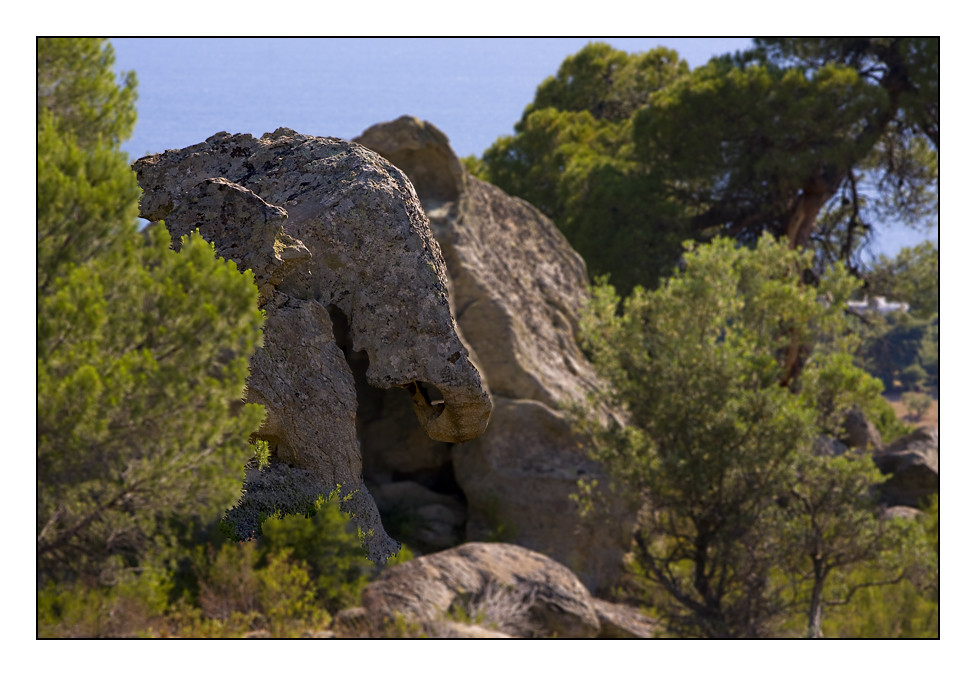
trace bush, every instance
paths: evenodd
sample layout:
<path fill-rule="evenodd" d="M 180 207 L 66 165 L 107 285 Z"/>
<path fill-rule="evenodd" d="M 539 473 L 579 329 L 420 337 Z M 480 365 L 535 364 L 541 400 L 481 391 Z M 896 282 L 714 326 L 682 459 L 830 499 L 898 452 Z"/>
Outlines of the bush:
<path fill-rule="evenodd" d="M 364 556 L 356 525 L 340 511 L 337 496 L 327 499 L 319 498 L 313 517 L 290 516 L 268 519 L 263 526 L 263 534 L 258 543 L 263 561 L 271 560 L 273 555 L 289 550 L 292 556 L 307 565 L 317 602 L 333 614 L 342 609 L 358 605 L 360 591 L 382 570 Z M 399 554 L 386 564 L 395 564 L 414 558 L 412 553 L 405 545 Z"/>
<path fill-rule="evenodd" d="M 37 605 L 38 638 L 95 638 L 150 637 L 167 628 L 164 618 L 167 609 L 171 583 L 167 572 L 156 569 L 146 569 L 139 573 L 125 572 L 113 586 L 101 586 L 88 582 L 55 583 L 51 581 L 38 590 Z"/>
<path fill-rule="evenodd" d="M 913 420 L 918 421 L 922 418 L 932 405 L 933 401 L 932 397 L 927 394 L 918 392 L 910 392 L 902 395 L 901 399 L 908 411 L 910 416 Z"/>
<path fill-rule="evenodd" d="M 917 363 L 914 363 L 901 370 L 899 374 L 900 381 L 903 389 L 912 390 L 917 390 L 923 385 L 927 377 L 927 373 L 923 367 Z"/>

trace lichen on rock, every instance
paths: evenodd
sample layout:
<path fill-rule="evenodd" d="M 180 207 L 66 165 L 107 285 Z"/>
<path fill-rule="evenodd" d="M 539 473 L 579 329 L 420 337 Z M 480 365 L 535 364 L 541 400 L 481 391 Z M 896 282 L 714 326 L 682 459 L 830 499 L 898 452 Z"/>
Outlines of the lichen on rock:
<path fill-rule="evenodd" d="M 195 229 L 214 244 L 216 253 L 253 272 L 267 318 L 263 346 L 252 359 L 246 399 L 266 406 L 267 419 L 255 436 L 272 444 L 273 464 L 261 470 L 250 470 L 239 505 L 227 514 L 227 521 L 240 537 L 253 535 L 268 512 L 300 512 L 307 502 L 341 487 L 345 509 L 356 517 L 370 558 L 381 563 L 400 546 L 385 533 L 374 502 L 362 481 L 362 463 L 356 431 L 357 403 L 354 376 L 335 335 L 339 323 L 352 351 L 367 355 L 366 379 L 374 388 L 412 388 L 419 425 L 435 440 L 454 442 L 470 440 L 484 432 L 492 408 L 489 394 L 459 335 L 449 304 L 446 265 L 414 189 L 404 174 L 379 155 L 359 145 L 334 138 L 312 137 L 281 128 L 256 140 L 252 135 L 219 133 L 197 145 L 142 158 L 133 165 L 144 192 L 139 211 L 146 220 L 164 220 L 175 241 Z M 423 397 L 429 385 L 442 394 L 444 403 L 432 403 Z"/>

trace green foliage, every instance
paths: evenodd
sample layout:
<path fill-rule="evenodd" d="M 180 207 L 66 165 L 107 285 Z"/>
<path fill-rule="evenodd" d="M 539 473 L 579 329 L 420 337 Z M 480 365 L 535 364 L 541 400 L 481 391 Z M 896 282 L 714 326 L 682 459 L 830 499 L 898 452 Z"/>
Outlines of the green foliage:
<path fill-rule="evenodd" d="M 200 610 L 205 618 L 245 625 L 248 629 L 263 628 L 274 638 L 301 636 L 309 630 L 327 625 L 330 619 L 329 614 L 317 606 L 307 563 L 293 557 L 290 550 L 275 551 L 262 556 L 254 542 L 223 543 L 218 550 L 211 546 L 198 554 L 197 565 Z"/>
<path fill-rule="evenodd" d="M 927 241 L 917 246 L 902 249 L 894 259 L 882 256 L 864 276 L 866 294 L 910 303 L 908 313 L 899 312 L 883 316 L 869 313 L 865 315 L 864 334 L 866 340 L 860 359 L 865 368 L 882 379 L 889 390 L 900 388 L 907 390 L 927 388 L 938 389 L 939 381 L 939 282 L 938 249 L 934 243 Z"/>
<path fill-rule="evenodd" d="M 508 192 L 528 200 L 555 221 L 586 260 L 593 274 L 613 274 L 615 282 L 627 289 L 639 282 L 650 283 L 646 273 L 670 270 L 684 237 L 672 234 L 677 209 L 662 199 L 661 177 L 638 166 L 633 160 L 630 115 L 646 102 L 650 94 L 687 73 L 687 65 L 672 51 L 661 48 L 632 56 L 596 42 L 566 60 L 555 77 L 547 79 L 538 89 L 535 100 L 526 110 L 513 136 L 500 138 L 483 154 L 481 176 Z"/>
<path fill-rule="evenodd" d="M 878 477 L 869 460 L 818 459 L 810 448 L 816 435 L 839 435 L 843 414 L 855 405 L 869 412 L 880 397 L 881 383 L 855 368 L 850 353 L 858 343 L 845 316 L 846 301 L 857 282 L 837 266 L 827 269 L 816 285 L 802 285 L 797 273 L 808 269 L 813 257 L 763 235 L 751 251 L 722 238 L 686 252 L 682 270 L 652 293 L 638 288 L 622 302 L 610 286 L 598 285 L 581 323 L 584 345 L 608 388 L 598 399 L 625 414 L 626 425 L 596 423 L 580 414 L 579 425 L 594 438 L 593 456 L 605 464 L 617 488 L 647 504 L 637 537 L 637 562 L 644 575 L 664 594 L 659 611 L 673 635 L 725 637 L 773 635 L 787 615 L 801 605 L 811 608 L 811 632 L 819 631 L 824 587 L 838 587 L 850 568 L 869 562 L 903 545 L 876 520 L 868 496 Z M 784 373 L 786 356 L 796 346 L 804 348 L 803 372 L 789 381 Z M 814 568 L 821 596 L 803 586 Z M 821 557 L 829 566 L 816 572 Z"/>
<path fill-rule="evenodd" d="M 908 547 L 924 543 L 919 523 L 911 521 L 881 518 L 876 497 L 869 491 L 884 480 L 869 456 L 804 456 L 800 458 L 796 478 L 791 484 L 787 498 L 780 505 L 783 511 L 779 534 L 783 551 L 780 559 L 784 573 L 807 606 L 806 635 L 821 638 L 825 609 L 849 604 L 854 593 L 865 588 L 896 584 L 904 578 L 912 566 Z"/>
<path fill-rule="evenodd" d="M 883 255 L 865 275 L 865 285 L 868 295 L 885 296 L 890 299 L 909 303 L 910 314 L 921 319 L 928 319 L 938 314 L 939 302 L 939 248 L 933 241 L 926 241 L 917 246 L 903 248 L 893 259 Z"/>
<path fill-rule="evenodd" d="M 117 150 L 120 143 L 130 137 L 136 122 L 136 95 L 137 80 L 134 72 L 124 73 L 119 83 L 113 68 L 115 60 L 114 51 L 107 39 L 79 38 L 37 38 L 37 105 L 39 130 L 43 118 L 48 111 L 54 114 L 54 124 L 59 134 L 75 138 L 83 149 L 102 147 Z"/>
<path fill-rule="evenodd" d="M 826 167 L 848 168 L 869 151 L 875 140 L 858 137 L 865 118 L 872 116 L 884 103 L 884 93 L 862 81 L 854 70 L 830 63 L 809 76 L 797 70 L 785 70 L 766 63 L 737 67 L 728 60 L 714 60 L 651 98 L 651 103 L 634 116 L 635 152 L 645 165 L 659 168 L 669 179 L 668 192 L 692 211 L 693 230 L 716 229 L 750 240 L 762 232 L 791 236 L 789 222 L 797 206 L 797 189 L 804 189 Z M 821 189 L 833 195 L 842 177 L 833 186 Z"/>
<path fill-rule="evenodd" d="M 37 564 L 39 581 L 96 578 L 109 585 L 129 568 L 147 569 L 175 539 L 168 528 L 176 519 L 217 513 L 235 500 L 240 488 L 243 463 L 252 455 L 247 439 L 263 418 L 263 408 L 241 403 L 249 358 L 261 341 L 262 314 L 257 310 L 257 292 L 250 274 L 242 275 L 233 263 L 216 258 L 212 247 L 195 234 L 184 240 L 180 253 L 171 250 L 169 236 L 161 224 L 139 233 L 135 222 L 138 185 L 117 144 L 130 133 L 134 119 L 134 76 L 116 86 L 110 45 L 98 40 L 39 40 L 38 53 L 37 520 Z"/>
<path fill-rule="evenodd" d="M 37 45 L 37 190 L 38 295 L 46 293 L 53 280 L 70 264 L 79 264 L 135 233 L 139 189 L 124 153 L 119 150 L 120 144 L 130 136 L 135 124 L 136 79 L 134 73 L 127 73 L 119 85 L 113 71 L 114 53 L 106 39 L 75 38 L 38 38 Z"/>
<path fill-rule="evenodd" d="M 335 495 L 329 501 L 320 498 L 316 506 L 316 512 L 309 518 L 292 515 L 265 521 L 261 543 L 263 554 L 269 555 L 288 550 L 296 558 L 308 565 L 316 600 L 329 611 L 334 613 L 344 608 L 358 605 L 360 590 L 379 573 L 378 568 L 364 557 L 355 525 L 339 509 L 338 499 Z M 405 545 L 394 559 L 387 564 L 397 564 L 413 558 L 411 551 Z"/>
<path fill-rule="evenodd" d="M 239 492 L 243 466 L 253 453 L 246 438 L 263 420 L 263 407 L 241 403 L 249 359 L 261 340 L 262 315 L 257 308 L 257 292 L 250 275 L 242 276 L 234 264 L 215 257 L 212 246 L 196 235 L 186 239 L 179 254 L 169 249 L 169 235 L 161 225 L 147 229 L 145 244 L 134 241 L 67 271 L 66 277 L 57 279 L 52 294 L 38 300 L 38 353 L 37 386 L 38 570 L 45 574 L 98 570 L 111 554 L 134 558 L 150 544 L 161 539 L 157 526 L 165 517 L 217 513 L 234 502 Z"/>
<path fill-rule="evenodd" d="M 318 510 L 311 519 L 292 517 L 268 520 L 263 537 L 257 541 L 227 542 L 214 533 L 206 541 L 190 540 L 176 553 L 186 565 L 181 568 L 169 566 L 122 573 L 115 585 L 101 586 L 91 581 L 50 582 L 39 591 L 38 608 L 40 637 L 193 637 L 212 638 L 262 635 L 276 638 L 299 637 L 328 626 L 333 613 L 359 604 L 360 590 L 382 571 L 363 557 L 355 525 L 339 512 L 337 498 L 317 503 Z M 413 557 L 406 547 L 389 564 L 398 564 Z"/>
<path fill-rule="evenodd" d="M 39 115 L 37 147 L 37 280 L 39 296 L 49 291 L 54 280 L 73 264 L 81 264 L 135 233 L 139 190 L 124 153 L 107 146 L 83 147 L 71 136 L 60 132 L 50 111 L 41 111 Z"/>
<path fill-rule="evenodd" d="M 891 404 L 883 397 L 879 397 L 868 405 L 866 412 L 868 419 L 876 425 L 883 443 L 886 444 L 910 433 L 916 429 L 899 418 Z"/>
<path fill-rule="evenodd" d="M 844 616 L 828 617 L 824 622 L 824 634 L 828 637 L 853 638 L 939 638 L 939 632 L 939 517 L 938 498 L 934 497 L 934 501 L 924 507 L 914 526 L 904 521 L 901 530 L 921 533 L 921 538 L 917 540 L 918 551 L 904 579 L 890 587 L 860 589 L 853 594 Z M 877 574 L 861 566 L 852 575 L 854 579 L 866 582 L 877 579 Z"/>
<path fill-rule="evenodd" d="M 933 403 L 933 399 L 927 394 L 916 392 L 902 394 L 902 401 L 908 410 L 910 417 L 917 421 L 927 412 Z"/>
<path fill-rule="evenodd" d="M 939 383 L 939 320 L 937 314 L 925 320 L 910 314 L 896 312 L 885 316 L 870 313 L 863 329 L 865 341 L 859 356 L 860 364 L 882 380 L 887 390 L 903 389 L 910 390 L 930 387 L 937 390 Z"/>
<path fill-rule="evenodd" d="M 589 112 L 594 119 L 616 122 L 627 120 L 637 110 L 647 103 L 648 95 L 689 72 L 687 65 L 674 51 L 659 47 L 647 52 L 631 55 L 601 43 L 590 43 L 577 53 L 565 59 L 555 77 L 548 77 L 537 89 L 535 100 L 526 110 L 527 115 L 535 110 L 550 108 L 562 111 Z"/>
<path fill-rule="evenodd" d="M 624 293 L 637 284 L 653 289 L 681 258 L 681 243 L 689 239 L 705 241 L 721 233 L 750 244 L 763 232 L 787 237 L 793 246 L 816 246 L 821 266 L 840 260 L 853 269 L 860 250 L 877 224 L 894 219 L 920 225 L 937 213 L 938 129 L 938 40 L 921 39 L 758 40 L 754 51 L 718 58 L 691 72 L 675 53 L 662 49 L 630 55 L 596 43 L 565 59 L 557 74 L 541 84 L 511 136 L 499 138 L 484 154 L 479 170 L 486 179 L 529 201 L 554 220 L 596 275 L 609 275 Z"/>
<path fill-rule="evenodd" d="M 479 179 L 485 180 L 486 176 L 484 166 L 481 160 L 473 154 L 471 154 L 460 159 L 463 166 L 467 172 Z"/>
<path fill-rule="evenodd" d="M 167 572 L 157 569 L 145 569 L 136 573 L 126 572 L 112 585 L 102 586 L 80 582 L 68 583 L 49 582 L 37 591 L 37 628 L 39 638 L 94 638 L 152 636 L 154 631 L 162 628 L 171 586 Z"/>

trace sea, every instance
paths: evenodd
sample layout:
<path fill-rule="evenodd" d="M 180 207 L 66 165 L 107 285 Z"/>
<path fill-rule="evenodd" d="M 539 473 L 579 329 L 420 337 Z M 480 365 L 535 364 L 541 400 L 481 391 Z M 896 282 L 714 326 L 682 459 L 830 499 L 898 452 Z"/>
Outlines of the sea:
<path fill-rule="evenodd" d="M 671 48 L 693 68 L 707 62 L 711 57 L 750 48 L 749 38 L 172 38 L 111 38 L 118 71 L 135 71 L 138 79 L 138 118 L 133 136 L 122 146 L 133 160 L 148 154 L 195 144 L 220 131 L 258 135 L 286 126 L 301 133 L 352 139 L 372 125 L 409 115 L 429 121 L 446 133 L 457 156 L 480 155 L 500 136 L 510 135 L 543 79 L 555 74 L 563 60 L 591 42 L 604 42 L 627 52 L 641 52 L 660 46 Z M 924 231 L 902 225 L 890 225 L 882 229 L 873 251 L 891 256 L 902 247 L 938 237 L 937 229 Z"/>

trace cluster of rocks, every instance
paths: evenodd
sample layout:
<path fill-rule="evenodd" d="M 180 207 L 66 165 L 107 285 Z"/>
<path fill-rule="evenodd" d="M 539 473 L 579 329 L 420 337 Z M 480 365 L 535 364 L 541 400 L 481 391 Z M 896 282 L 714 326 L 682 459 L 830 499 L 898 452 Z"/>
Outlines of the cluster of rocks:
<path fill-rule="evenodd" d="M 887 477 L 878 489 L 881 501 L 889 515 L 913 516 L 927 499 L 939 493 L 939 446 L 938 429 L 927 426 L 918 427 L 914 432 L 883 445 L 879 430 L 857 409 L 852 409 L 845 418 L 843 426 L 844 435 L 838 439 L 822 437 L 817 443 L 819 452 L 824 455 L 839 455 L 852 451 L 871 456 L 879 471 Z"/>
<path fill-rule="evenodd" d="M 284 127 L 260 138 L 220 133 L 195 146 L 142 158 L 133 165 L 144 192 L 140 212 L 147 220 L 165 220 L 175 242 L 196 228 L 225 257 L 253 272 L 267 316 L 264 347 L 252 359 L 247 398 L 265 406 L 269 416 L 256 436 L 272 443 L 273 465 L 249 471 L 241 502 L 227 517 L 241 539 L 258 532 L 261 518 L 276 511 L 301 512 L 318 496 L 341 484 L 345 505 L 363 529 L 370 558 L 382 563 L 404 541 L 421 554 L 446 549 L 466 541 L 505 540 L 538 551 L 573 569 L 588 588 L 609 588 L 616 579 L 629 542 L 631 522 L 626 508 L 611 508 L 583 519 L 571 499 L 579 480 L 601 476 L 573 431 L 565 406 L 583 403 L 597 379 L 575 341 L 579 311 L 586 298 L 587 269 L 554 224 L 535 208 L 468 174 L 439 129 L 414 118 L 406 117 L 368 129 L 355 143 L 302 135 Z"/>

